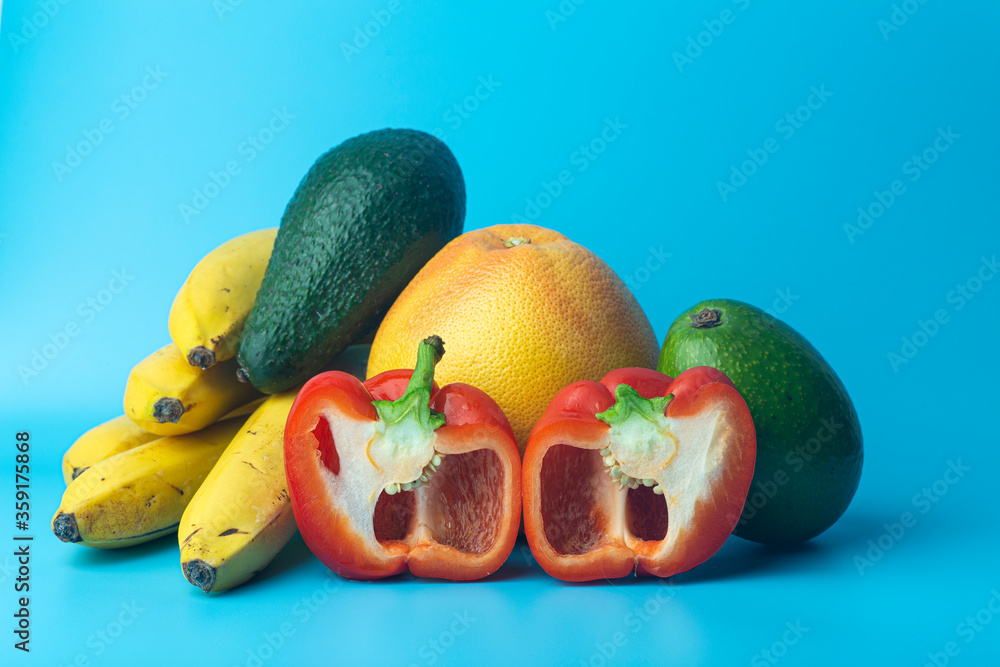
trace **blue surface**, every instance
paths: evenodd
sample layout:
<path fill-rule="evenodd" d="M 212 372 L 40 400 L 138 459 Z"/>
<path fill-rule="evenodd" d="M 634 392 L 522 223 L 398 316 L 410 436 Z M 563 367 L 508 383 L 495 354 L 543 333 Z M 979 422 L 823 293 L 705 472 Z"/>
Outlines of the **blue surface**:
<path fill-rule="evenodd" d="M 515 9 L 456 2 L 253 3 L 150 7 L 147 3 L 6 1 L 0 26 L 0 274 L 4 357 L 0 390 L 4 493 L 13 495 L 13 433 L 32 432 L 32 656 L 12 649 L 14 558 L 0 555 L 1 662 L 44 664 L 311 664 L 330 660 L 410 665 L 525 662 L 574 665 L 619 662 L 682 664 L 988 664 L 1000 651 L 1000 581 L 996 512 L 999 280 L 978 282 L 977 272 L 1000 251 L 996 198 L 1000 7 L 988 2 L 767 3 L 750 0 L 679 3 L 519 2 Z M 704 298 L 726 296 L 772 309 L 811 340 L 837 370 L 856 402 L 865 435 L 865 468 L 859 492 L 844 518 L 820 538 L 792 550 L 774 550 L 732 538 L 713 560 L 667 584 L 645 578 L 571 587 L 545 577 L 521 547 L 490 581 L 459 586 L 404 578 L 370 585 L 329 576 L 298 540 L 253 584 L 211 599 L 182 580 L 172 539 L 113 554 L 60 544 L 46 527 L 63 488 L 58 463 L 63 450 L 85 429 L 117 414 L 129 367 L 168 340 L 166 322 L 172 297 L 198 258 L 238 233 L 275 224 L 298 181 L 318 155 L 350 136 L 386 125 L 440 132 L 466 173 L 469 229 L 526 215 L 595 250 L 630 282 L 660 337 L 678 312 Z M 346 49 L 375 11 L 385 25 L 360 48 Z M 10 554 L 12 516 L 0 516 L 0 553 Z M 104 136 L 78 163 L 67 148 L 96 138 Z M 545 194 L 564 169 L 573 179 L 554 199 Z M 948 473 L 950 462 L 969 468 L 960 478 Z M 909 528 L 893 527 L 909 511 Z"/>

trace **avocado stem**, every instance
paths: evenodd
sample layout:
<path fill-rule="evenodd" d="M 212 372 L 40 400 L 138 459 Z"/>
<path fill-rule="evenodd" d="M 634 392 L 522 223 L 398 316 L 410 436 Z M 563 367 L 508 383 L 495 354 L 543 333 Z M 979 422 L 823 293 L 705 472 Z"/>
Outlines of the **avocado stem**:
<path fill-rule="evenodd" d="M 706 307 L 694 315 L 689 314 L 691 320 L 690 326 L 700 329 L 712 328 L 722 324 L 722 313 L 720 309 L 710 309 Z"/>

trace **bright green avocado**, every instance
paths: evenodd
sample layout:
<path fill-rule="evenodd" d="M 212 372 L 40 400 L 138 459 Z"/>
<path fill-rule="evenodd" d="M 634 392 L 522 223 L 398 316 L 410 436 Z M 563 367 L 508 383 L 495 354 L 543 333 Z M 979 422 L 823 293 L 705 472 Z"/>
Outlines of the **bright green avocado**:
<path fill-rule="evenodd" d="M 657 369 L 673 377 L 692 366 L 714 366 L 727 374 L 747 403 L 755 425 L 757 441 L 756 465 L 750 493 L 734 534 L 758 542 L 780 544 L 798 543 L 815 537 L 831 526 L 846 510 L 859 484 L 863 457 L 862 436 L 857 414 L 842 382 L 817 350 L 794 329 L 754 306 L 734 300 L 717 299 L 701 302 L 678 317 L 667 332 Z"/>
<path fill-rule="evenodd" d="M 437 138 L 419 131 L 386 129 L 351 138 L 318 158 L 298 187 L 284 212 L 271 257 L 238 348 L 239 376 L 263 392 L 273 393 L 290 389 L 322 371 L 333 357 L 377 327 L 388 308 L 422 266 L 462 231 L 466 202 L 463 175 L 451 151 Z"/>

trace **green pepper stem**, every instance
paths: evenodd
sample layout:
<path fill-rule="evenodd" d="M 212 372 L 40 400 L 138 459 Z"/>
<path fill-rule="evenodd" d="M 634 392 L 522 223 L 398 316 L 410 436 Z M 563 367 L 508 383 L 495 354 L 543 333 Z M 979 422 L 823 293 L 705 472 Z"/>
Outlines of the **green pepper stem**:
<path fill-rule="evenodd" d="M 433 430 L 445 424 L 444 416 L 431 410 L 429 405 L 435 366 L 441 359 L 445 351 L 442 339 L 438 336 L 434 335 L 422 340 L 418 347 L 417 358 L 414 370 L 403 395 L 395 401 L 380 400 L 372 402 L 380 418 L 386 425 L 395 424 L 410 416 L 426 429 Z"/>
<path fill-rule="evenodd" d="M 435 366 L 441 359 L 445 352 L 442 339 L 438 336 L 434 335 L 422 340 L 418 347 L 417 359 L 412 376 L 407 386 L 406 393 L 422 388 L 431 389 L 432 385 Z"/>
<path fill-rule="evenodd" d="M 658 426 L 658 419 L 663 416 L 668 402 L 673 399 L 673 394 L 661 397 L 644 398 L 632 387 L 626 384 L 619 384 L 615 390 L 615 403 L 607 410 L 594 416 L 611 426 L 620 425 L 634 415 L 646 420 L 653 424 Z"/>

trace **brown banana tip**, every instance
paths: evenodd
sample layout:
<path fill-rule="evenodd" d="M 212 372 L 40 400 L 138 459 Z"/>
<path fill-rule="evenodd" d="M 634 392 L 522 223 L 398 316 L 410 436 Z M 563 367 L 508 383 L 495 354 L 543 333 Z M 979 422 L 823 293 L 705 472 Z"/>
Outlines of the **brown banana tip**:
<path fill-rule="evenodd" d="M 54 534 L 61 540 L 70 543 L 76 543 L 81 541 L 78 527 L 74 514 L 59 512 L 54 520 L 52 526 Z"/>
<path fill-rule="evenodd" d="M 208 369 L 216 363 L 216 357 L 213 351 L 203 346 L 196 346 L 189 351 L 187 358 L 189 364 L 204 370 Z"/>
<path fill-rule="evenodd" d="M 244 383 L 249 382 L 249 375 L 245 368 L 241 366 L 236 370 L 236 375 L 239 382 Z"/>
<path fill-rule="evenodd" d="M 156 401 L 153 410 L 153 416 L 158 423 L 177 423 L 184 412 L 184 407 L 180 400 L 170 397 L 164 397 Z"/>
<path fill-rule="evenodd" d="M 198 587 L 205 592 L 210 592 L 216 577 L 216 569 L 201 559 L 194 559 L 183 563 L 182 568 L 185 578 L 192 584 Z"/>

